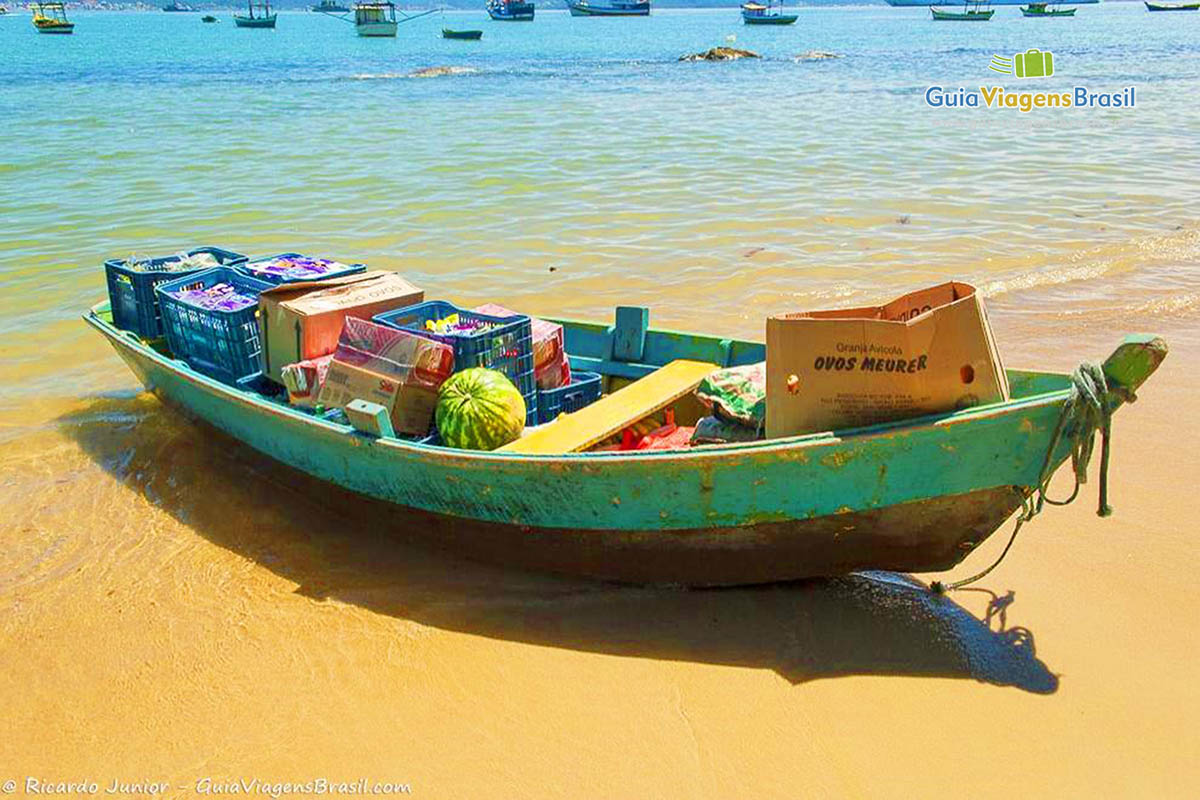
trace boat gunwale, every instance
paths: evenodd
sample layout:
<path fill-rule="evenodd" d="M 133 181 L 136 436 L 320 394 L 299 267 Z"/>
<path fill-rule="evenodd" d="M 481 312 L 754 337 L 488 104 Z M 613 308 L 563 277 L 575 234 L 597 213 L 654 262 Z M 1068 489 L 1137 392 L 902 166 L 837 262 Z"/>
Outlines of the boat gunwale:
<path fill-rule="evenodd" d="M 933 414 L 874 425 L 749 442 L 705 445 L 678 451 L 622 451 L 539 454 L 468 451 L 386 437 L 369 437 L 373 444 L 397 450 L 467 461 L 485 460 L 497 463 L 562 462 L 578 463 L 591 461 L 609 463 L 628 461 L 641 462 L 703 460 L 743 456 L 775 455 L 809 448 L 861 442 L 870 438 L 930 430 L 1002 416 L 1010 413 L 1059 404 L 1069 397 L 1071 389 L 1065 388 L 941 414 Z M 332 433 L 356 434 L 354 427 L 318 418 L 299 409 L 274 403 L 252 392 L 234 387 L 198 372 L 181 360 L 168 357 L 145 344 L 134 333 L 117 328 L 96 313 L 108 309 L 109 303 L 104 301 L 91 307 L 83 316 L 83 320 L 120 346 L 135 351 L 181 378 L 259 412 L 264 412 L 318 427 Z M 1013 370 L 1019 372 L 1067 378 L 1063 373 L 1029 370 Z M 703 337 L 711 334 L 653 329 L 657 332 Z"/>

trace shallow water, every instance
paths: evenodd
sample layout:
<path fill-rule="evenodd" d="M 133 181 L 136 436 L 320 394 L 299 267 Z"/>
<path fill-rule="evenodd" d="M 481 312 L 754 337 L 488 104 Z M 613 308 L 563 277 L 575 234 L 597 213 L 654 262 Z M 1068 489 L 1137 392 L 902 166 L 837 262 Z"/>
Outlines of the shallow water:
<path fill-rule="evenodd" d="M 1024 20 L 1009 6 L 981 27 L 932 24 L 925 9 L 803 8 L 798 25 L 777 31 L 743 28 L 733 10 L 657 12 L 647 20 L 577 20 L 541 9 L 534 25 L 493 25 L 480 13 L 447 13 L 447 27 L 483 27 L 481 43 L 441 41 L 437 17 L 402 26 L 397 40 L 358 40 L 347 25 L 312 14 L 284 13 L 274 33 L 200 24 L 195 15 L 78 13 L 75 37 L 38 37 L 23 14 L 0 19 L 0 342 L 0 504 L 7 512 L 0 526 L 0 642 L 15 658 L 0 687 L 19 736 L 0 741 L 0 763 L 43 769 L 59 764 L 126 775 L 153 768 L 182 783 L 218 768 L 295 776 L 352 765 L 379 779 L 409 777 L 432 796 L 507 796 L 513 786 L 537 786 L 541 796 L 734 796 L 751 780 L 761 796 L 926 794 L 925 748 L 957 725 L 961 702 L 988 697 L 992 710 L 1040 720 L 1045 735 L 1071 740 L 1084 713 L 1101 707 L 1134 728 L 1158 695 L 1124 696 L 1119 656 L 1144 642 L 1117 624 L 1104 671 L 1069 643 L 1094 635 L 1080 597 L 1106 610 L 1104 581 L 1083 569 L 1064 592 L 1049 564 L 1074 563 L 1077 550 L 1030 543 L 1013 568 L 1040 618 L 1038 653 L 1027 629 L 984 619 L 988 597 L 936 604 L 892 576 L 712 593 L 625 589 L 514 574 L 413 550 L 316 486 L 180 418 L 148 396 L 77 315 L 103 295 L 102 259 L 209 243 L 256 255 L 297 250 L 399 270 L 434 297 L 503 303 L 538 313 L 607 318 L 614 303 L 651 304 L 655 324 L 759 338 L 767 312 L 879 300 L 922 283 L 956 277 L 983 287 L 1006 359 L 1060 369 L 1102 354 L 1125 329 L 1149 328 L 1194 338 L 1200 294 L 1200 108 L 1200 15 L 1147 15 L 1140 4 L 1101 4 L 1070 20 Z M 1013 88 L 1137 88 L 1136 109 L 1030 113 L 926 108 L 924 89 L 998 83 Z M 1035 47 L 1055 53 L 1056 76 L 1022 83 L 987 72 L 989 58 Z M 965 735 L 937 745 L 976 796 L 1005 794 Z M 1118 739 L 1052 773 L 1060 795 L 1104 774 L 1132 740 Z M 761 62 L 680 64 L 678 55 L 730 42 L 763 53 Z M 1055 711 L 1033 701 L 1058 691 L 1063 668 L 1079 694 Z M 1026 751 L 975 730 L 991 755 L 1020 762 Z M 1180 665 L 1196 655 L 1174 641 L 1154 641 Z M 1182 538 L 1156 535 L 1162 558 L 1185 552 Z M 1137 562 L 1088 551 L 1093 558 L 1135 575 Z M 923 719 L 920 736 L 892 738 L 880 718 L 901 729 Z M 889 763 L 887 783 L 856 758 Z M 410 77 L 428 67 L 452 68 L 440 77 Z M 840 58 L 796 61 L 814 49 Z"/>

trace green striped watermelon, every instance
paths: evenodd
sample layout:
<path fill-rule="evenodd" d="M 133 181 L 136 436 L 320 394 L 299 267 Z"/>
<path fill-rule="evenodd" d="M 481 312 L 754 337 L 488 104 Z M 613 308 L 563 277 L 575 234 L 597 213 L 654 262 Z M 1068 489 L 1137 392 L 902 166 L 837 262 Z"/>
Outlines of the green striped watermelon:
<path fill-rule="evenodd" d="M 436 411 L 436 423 L 442 441 L 451 448 L 490 451 L 516 440 L 523 430 L 526 417 L 526 405 L 523 397 L 507 376 L 495 370 L 475 367 L 454 374 L 440 386 Z"/>

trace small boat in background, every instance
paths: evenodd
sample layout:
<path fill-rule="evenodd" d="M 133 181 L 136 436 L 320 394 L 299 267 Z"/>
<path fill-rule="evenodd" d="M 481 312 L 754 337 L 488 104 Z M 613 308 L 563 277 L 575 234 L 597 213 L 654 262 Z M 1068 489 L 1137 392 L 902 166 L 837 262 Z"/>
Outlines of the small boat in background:
<path fill-rule="evenodd" d="M 1076 8 L 1063 9 L 1058 7 L 1058 3 L 1054 3 L 1052 9 L 1046 2 L 1036 2 L 1020 8 L 1024 17 L 1073 17 L 1076 11 Z"/>
<path fill-rule="evenodd" d="M 73 34 L 74 24 L 67 19 L 64 4 L 60 2 L 35 2 L 33 6 L 33 15 L 32 22 L 39 33 L 52 34 Z"/>
<path fill-rule="evenodd" d="M 1191 11 L 1200 10 L 1200 3 L 1172 4 L 1164 4 L 1145 2 L 1146 9 L 1151 12 L 1166 11 Z"/>
<path fill-rule="evenodd" d="M 203 23 L 214 23 L 218 22 L 218 18 L 214 16 L 210 15 L 206 15 L 201 18 Z"/>
<path fill-rule="evenodd" d="M 9 12 L 8 8 L 5 6 L 0 5 L 0 16 L 7 15 Z"/>
<path fill-rule="evenodd" d="M 789 25 L 796 22 L 798 15 L 784 13 L 783 0 L 766 0 L 766 5 L 756 2 L 748 2 L 741 6 L 741 14 L 744 24 L 751 25 Z"/>
<path fill-rule="evenodd" d="M 311 6 L 311 11 L 316 12 L 334 14 L 347 14 L 351 11 L 350 7 L 343 5 L 335 0 L 323 0 L 315 5 Z"/>
<path fill-rule="evenodd" d="M 535 14 L 535 3 L 522 0 L 488 0 L 485 7 L 491 19 L 499 21 L 533 21 Z"/>
<path fill-rule="evenodd" d="M 608 5 L 591 4 L 588 0 L 565 0 L 572 16 L 582 17 L 593 16 L 648 16 L 650 12 L 650 0 L 610 0 Z"/>
<path fill-rule="evenodd" d="M 174 0 L 176 1 L 162 7 L 162 11 L 166 12 L 181 13 L 195 13 L 199 10 L 195 8 Z"/>
<path fill-rule="evenodd" d="M 237 27 L 246 28 L 265 28 L 274 29 L 276 25 L 276 14 L 270 10 L 269 0 L 263 0 L 257 3 L 253 0 L 247 0 L 248 15 L 243 16 L 234 13 L 233 18 Z"/>
<path fill-rule="evenodd" d="M 396 17 L 395 7 L 392 2 L 367 2 L 355 4 L 354 9 L 355 17 L 354 21 L 357 34 L 361 37 L 395 37 L 398 25 Z"/>
<path fill-rule="evenodd" d="M 989 21 L 996 11 L 988 7 L 985 11 L 981 7 L 985 5 L 990 5 L 990 0 L 983 2 L 976 0 L 968 0 L 964 4 L 964 10 L 960 12 L 945 11 L 934 7 L 930 8 L 933 20 L 938 21 Z"/>
<path fill-rule="evenodd" d="M 482 30 L 455 30 L 444 28 L 442 30 L 442 37 L 446 39 L 465 40 L 480 40 L 483 34 Z"/>

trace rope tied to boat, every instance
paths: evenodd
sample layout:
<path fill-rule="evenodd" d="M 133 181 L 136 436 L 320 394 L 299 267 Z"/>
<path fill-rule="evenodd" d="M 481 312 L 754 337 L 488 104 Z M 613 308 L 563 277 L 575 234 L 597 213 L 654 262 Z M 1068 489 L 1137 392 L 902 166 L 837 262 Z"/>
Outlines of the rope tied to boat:
<path fill-rule="evenodd" d="M 964 587 L 985 577 L 1003 561 L 1016 539 L 1023 525 L 1042 512 L 1045 504 L 1064 506 L 1073 502 L 1088 479 L 1087 473 L 1094 451 L 1096 434 L 1100 433 L 1102 439 L 1100 460 L 1098 516 L 1107 517 L 1113 513 L 1108 501 L 1108 480 L 1111 434 L 1111 417 L 1114 406 L 1120 402 L 1132 402 L 1136 400 L 1134 393 L 1118 386 L 1110 389 L 1102 368 L 1090 362 L 1084 362 L 1070 374 L 1071 390 L 1061 409 L 1034 491 L 1022 495 L 1022 508 L 1008 542 L 997 560 L 976 575 L 948 584 L 936 581 L 931 584 L 931 590 L 939 594 Z M 1054 457 L 1064 436 L 1070 438 L 1072 467 L 1075 480 L 1073 491 L 1063 501 L 1048 497 L 1048 485 L 1054 471 Z"/>

